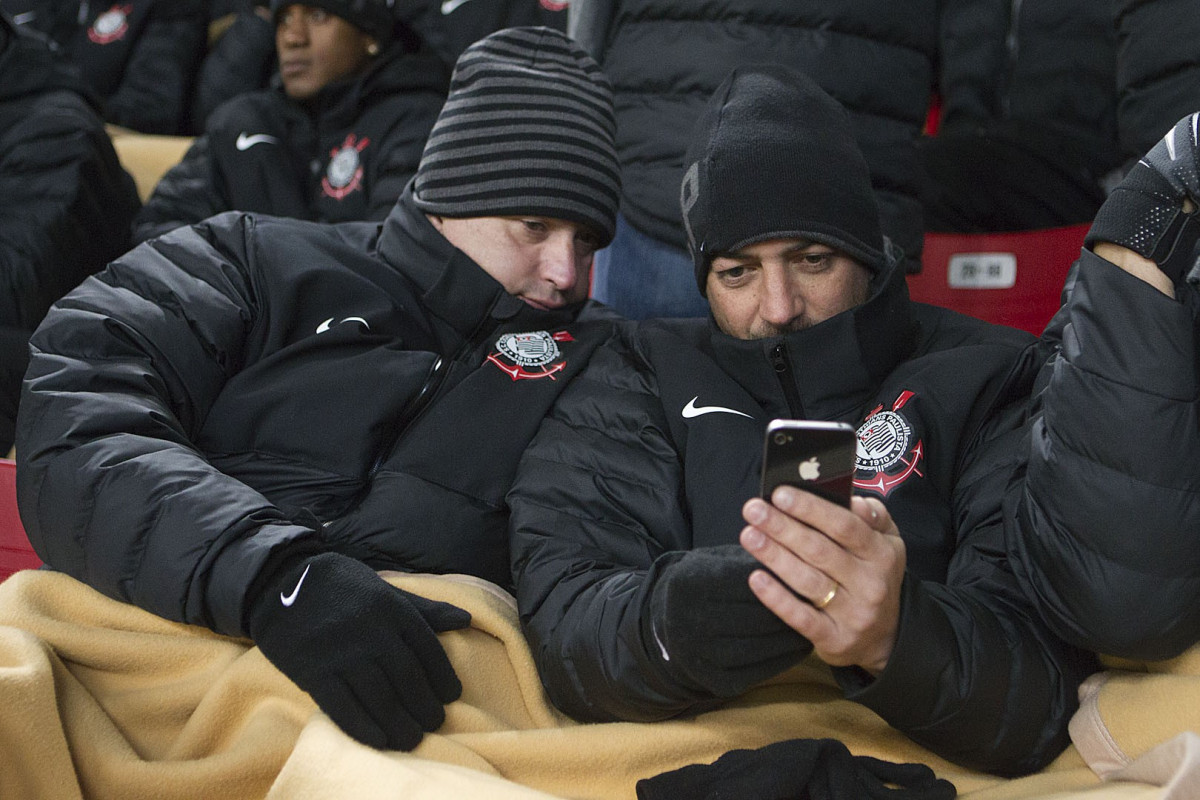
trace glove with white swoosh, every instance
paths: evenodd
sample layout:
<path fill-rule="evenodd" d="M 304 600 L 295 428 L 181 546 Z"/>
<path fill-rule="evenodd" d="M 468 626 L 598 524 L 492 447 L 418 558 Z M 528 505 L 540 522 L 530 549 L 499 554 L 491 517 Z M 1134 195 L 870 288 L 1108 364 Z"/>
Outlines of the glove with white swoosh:
<path fill-rule="evenodd" d="M 445 719 L 444 705 L 459 698 L 462 686 L 436 634 L 468 626 L 471 615 L 456 606 L 423 598 L 393 587 L 362 562 L 339 554 L 327 553 L 284 562 L 265 582 L 250 611 L 249 630 L 256 644 L 271 662 L 312 697 L 317 704 L 344 732 L 362 743 L 381 749 L 412 750 L 426 732 L 438 729 Z"/>
<path fill-rule="evenodd" d="M 1192 268 L 1194 247 L 1200 234 L 1200 211 L 1184 212 L 1183 205 L 1187 197 L 1200 206 L 1200 114 L 1191 114 L 1181 120 L 1134 166 L 1101 207 L 1084 242 L 1089 249 L 1099 242 L 1109 242 L 1125 247 L 1154 262 L 1173 281 L 1177 281 Z"/>
<path fill-rule="evenodd" d="M 813 649 L 810 642 L 783 622 L 756 598 L 748 586 L 749 573 L 763 566 L 738 544 L 692 549 L 656 566 L 651 578 L 653 584 L 641 623 L 645 650 L 658 661 L 663 670 L 693 689 L 699 689 L 717 698 L 730 698 L 799 662 Z"/>

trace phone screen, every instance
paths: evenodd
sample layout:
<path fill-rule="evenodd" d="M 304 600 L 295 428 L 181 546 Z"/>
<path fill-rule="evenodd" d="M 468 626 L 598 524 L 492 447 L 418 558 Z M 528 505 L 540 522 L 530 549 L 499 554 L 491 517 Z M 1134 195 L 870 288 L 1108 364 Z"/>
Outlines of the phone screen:
<path fill-rule="evenodd" d="M 808 491 L 849 508 L 855 470 L 857 438 L 853 427 L 845 423 L 792 420 L 774 420 L 768 425 L 764 445 L 761 496 L 767 500 L 777 486 L 787 484 Z"/>

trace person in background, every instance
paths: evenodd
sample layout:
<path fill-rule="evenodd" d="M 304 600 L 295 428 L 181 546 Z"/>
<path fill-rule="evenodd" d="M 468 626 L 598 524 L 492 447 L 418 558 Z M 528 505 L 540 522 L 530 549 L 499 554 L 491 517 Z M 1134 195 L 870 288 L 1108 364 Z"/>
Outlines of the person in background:
<path fill-rule="evenodd" d="M 204 0 L 44 0 L 4 0 L 4 8 L 18 24 L 43 32 L 58 44 L 68 59 L 77 66 L 84 81 L 101 98 L 103 119 L 108 123 L 143 133 L 174 135 L 188 133 L 189 102 L 203 52 L 207 19 Z"/>
<path fill-rule="evenodd" d="M 679 200 L 694 267 L 689 272 L 711 304 L 711 319 L 647 321 L 622 327 L 562 394 L 523 457 L 510 494 L 513 573 L 520 617 L 550 699 L 581 720 L 656 720 L 705 711 L 814 654 L 829 667 L 848 699 L 862 704 L 918 743 L 952 762 L 1006 776 L 1036 771 L 1063 751 L 1080 681 L 1095 668 L 1094 658 L 1055 637 L 1024 593 L 1009 564 L 1001 505 L 1010 476 L 1022 459 L 1022 426 L 1033 380 L 1045 356 L 1035 336 L 908 300 L 903 260 L 882 236 L 868 172 L 846 111 L 803 74 L 775 65 L 738 67 L 716 91 L 693 131 Z M 856 495 L 847 508 L 786 485 L 759 499 L 764 430 L 774 417 L 845 422 L 857 427 Z"/>
<path fill-rule="evenodd" d="M 139 245 L 63 299 L 34 334 L 18 433 L 18 502 L 30 543 L 46 564 L 116 598 L 171 619 L 250 639 L 350 736 L 376 747 L 409 749 L 443 721 L 443 706 L 457 697 L 461 686 L 435 634 L 468 624 L 464 611 L 394 589 L 375 570 L 470 574 L 508 585 L 507 491 L 517 460 L 553 399 L 610 329 L 612 312 L 586 300 L 592 253 L 611 238 L 619 187 L 609 84 L 592 59 L 564 35 L 543 27 L 499 31 L 465 50 L 416 176 L 383 222 L 325 224 L 232 212 Z"/>
<path fill-rule="evenodd" d="M 99 114 L 99 102 L 43 36 L 16 28 L 5 13 L 0 11 L 0 274 L 4 275 L 0 295 L 0 456 L 9 454 L 13 444 L 21 382 L 28 360 L 27 340 L 52 303 L 130 246 L 129 226 L 140 204 L 132 178 L 122 169 Z"/>
<path fill-rule="evenodd" d="M 935 135 L 921 138 L 918 146 L 924 175 L 923 197 L 926 229 L 939 232 L 979 233 L 1029 230 L 1088 223 L 1095 216 L 1128 156 L 1118 142 L 1116 40 L 1110 5 L 1089 0 L 1041 0 L 1021 3 L 1008 0 L 958 0 L 940 3 L 938 33 L 939 124 Z"/>
<path fill-rule="evenodd" d="M 194 118 L 200 131 L 215 107 L 238 94 L 268 87 L 276 72 L 274 30 L 268 0 L 213 0 L 210 6 L 210 25 L 209 48 L 201 69 L 194 100 Z M 544 26 L 566 31 L 568 3 L 555 0 L 416 0 L 391 4 L 397 18 L 435 51 L 449 71 L 465 47 L 491 33 L 509 27 Z"/>
<path fill-rule="evenodd" d="M 849 110 L 856 138 L 869 166 L 884 233 L 907 254 L 910 266 L 917 266 L 923 243 L 920 170 L 915 147 L 929 108 L 936 44 L 936 0 L 869 4 L 820 0 L 724 0 L 702 3 L 680 3 L 675 0 L 588 0 L 570 5 L 570 33 L 593 55 L 613 81 L 624 189 L 615 243 L 597 256 L 593 296 L 631 318 L 707 315 L 707 305 L 688 280 L 689 259 L 677 198 L 689 132 L 711 94 L 735 65 L 774 62 L 803 71 Z"/>
<path fill-rule="evenodd" d="M 162 177 L 135 222 L 134 239 L 139 242 L 227 210 L 239 210 L 331 223 L 355 220 L 383 220 L 415 171 L 427 137 L 445 98 L 449 74 L 432 52 L 397 20 L 385 0 L 317 0 L 304 4 L 272 1 L 281 86 L 237 96 L 217 111 L 180 161 Z"/>

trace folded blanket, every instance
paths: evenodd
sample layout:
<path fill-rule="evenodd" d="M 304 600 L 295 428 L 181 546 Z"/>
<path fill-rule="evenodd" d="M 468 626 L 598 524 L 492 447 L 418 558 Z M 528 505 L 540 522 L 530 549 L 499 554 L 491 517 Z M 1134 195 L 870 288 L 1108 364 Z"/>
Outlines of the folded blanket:
<path fill-rule="evenodd" d="M 472 627 L 441 636 L 464 685 L 463 698 L 447 707 L 446 724 L 411 753 L 373 751 L 348 738 L 247 641 L 222 637 L 200 628 L 173 623 L 105 597 L 67 576 L 47 571 L 25 571 L 0 584 L 0 798 L 139 800 L 273 798 L 292 800 L 473 797 L 522 800 L 634 798 L 636 781 L 690 764 L 709 764 L 727 751 L 796 738 L 838 738 L 854 753 L 890 761 L 924 763 L 972 800 L 1045 797 L 1113 798 L 1072 748 L 1042 774 L 1010 782 L 956 767 L 911 742 L 867 709 L 843 699 L 828 669 L 814 658 L 719 709 L 691 718 L 655 723 L 578 724 L 557 713 L 543 693 L 510 596 L 490 583 L 462 576 L 387 575 L 405 590 L 461 606 L 472 613 Z M 1128 798 L 1160 797 L 1153 786 L 1126 784 Z"/>

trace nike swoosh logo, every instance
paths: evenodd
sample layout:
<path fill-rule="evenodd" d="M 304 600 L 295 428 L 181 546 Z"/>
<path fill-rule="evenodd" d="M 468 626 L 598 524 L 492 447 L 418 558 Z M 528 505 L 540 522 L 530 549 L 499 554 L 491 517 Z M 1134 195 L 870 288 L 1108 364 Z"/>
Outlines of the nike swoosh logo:
<path fill-rule="evenodd" d="M 655 627 L 652 623 L 652 634 L 657 645 L 659 647 L 660 653 L 664 661 L 670 661 L 670 656 Z"/>
<path fill-rule="evenodd" d="M 349 317 L 341 320 L 338 324 L 342 324 L 348 322 L 359 322 L 370 332 L 370 325 L 363 317 Z M 329 318 L 318 325 L 315 333 L 320 334 L 326 332 L 330 329 L 335 318 Z"/>
<path fill-rule="evenodd" d="M 248 135 L 244 132 L 241 132 L 236 141 L 236 148 L 240 151 L 245 151 L 256 144 L 265 143 L 279 143 L 278 138 L 267 134 L 260 134 Z"/>
<path fill-rule="evenodd" d="M 441 13 L 444 15 L 448 15 L 470 0 L 444 0 L 441 5 Z"/>
<path fill-rule="evenodd" d="M 291 593 L 286 595 L 281 592 L 280 599 L 283 606 L 287 607 L 291 607 L 294 603 L 297 597 L 301 587 L 312 565 L 308 564 Z"/>
<path fill-rule="evenodd" d="M 698 399 L 697 395 L 682 409 L 682 415 L 685 419 L 689 419 L 712 413 L 726 413 L 752 418 L 749 414 L 729 408 L 717 406 L 703 406 L 697 407 L 695 404 Z"/>

